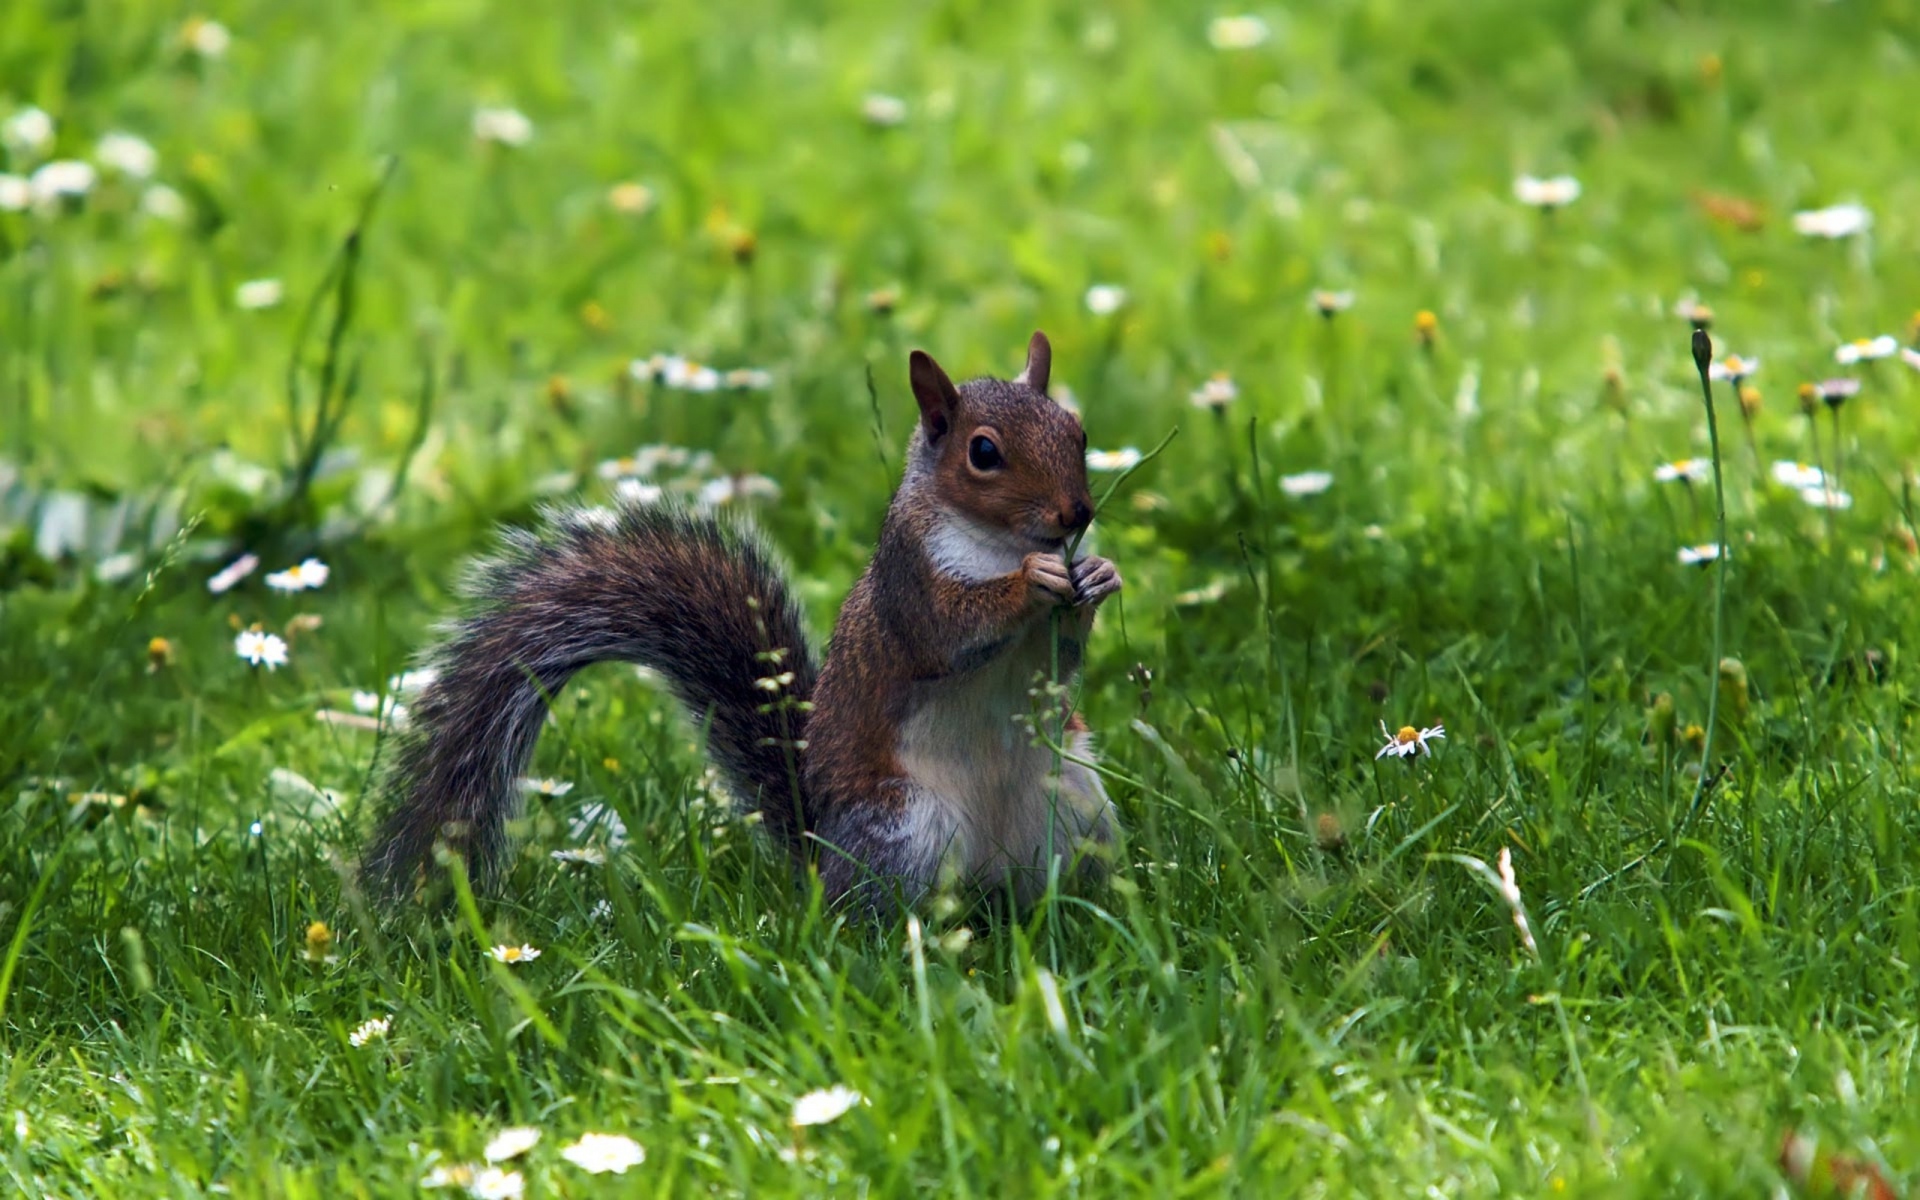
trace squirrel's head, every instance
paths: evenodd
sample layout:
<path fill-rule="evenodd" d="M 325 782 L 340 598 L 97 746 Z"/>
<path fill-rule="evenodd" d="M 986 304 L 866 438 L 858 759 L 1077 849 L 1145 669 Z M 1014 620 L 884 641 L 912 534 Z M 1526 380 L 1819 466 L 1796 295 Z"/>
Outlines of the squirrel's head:
<path fill-rule="evenodd" d="M 1092 521 L 1093 509 L 1085 463 L 1087 439 L 1078 417 L 1047 397 L 1052 347 L 1043 333 L 1036 332 L 1030 341 L 1025 368 L 1010 381 L 982 377 L 956 386 L 932 357 L 917 349 L 910 357 L 910 382 L 921 416 L 909 450 L 909 474 L 930 478 L 936 500 L 987 526 L 1012 533 L 1038 549 L 1054 550 Z"/>

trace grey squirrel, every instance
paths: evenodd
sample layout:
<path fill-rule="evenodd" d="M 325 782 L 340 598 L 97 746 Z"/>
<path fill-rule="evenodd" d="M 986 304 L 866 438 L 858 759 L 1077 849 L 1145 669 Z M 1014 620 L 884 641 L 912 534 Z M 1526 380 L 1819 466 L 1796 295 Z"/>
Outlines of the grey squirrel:
<path fill-rule="evenodd" d="M 1123 585 L 1114 564 L 1094 555 L 1064 560 L 1067 544 L 1093 520 L 1080 419 L 1048 397 L 1051 344 L 1037 332 L 1014 380 L 976 379 L 956 387 L 930 355 L 914 350 L 908 368 L 919 417 L 874 556 L 843 605 L 824 665 L 816 669 L 798 610 L 773 559 L 749 528 L 662 504 L 551 514 L 544 532 L 507 531 L 502 554 L 477 566 L 467 584 L 475 605 L 430 660 L 439 673 L 418 697 L 380 786 L 388 808 L 362 866 L 370 885 L 390 896 L 408 890 L 440 840 L 461 854 L 479 882 L 496 877 L 524 773 L 551 700 L 578 669 L 606 660 L 641 664 L 658 673 L 706 734 L 707 750 L 730 790 L 763 815 L 763 826 L 801 862 L 815 863 L 829 900 L 877 887 L 914 901 L 950 871 L 983 888 L 1011 887 L 1023 903 L 1044 890 L 1051 867 L 1099 869 L 1086 847 L 1111 842 L 1115 815 L 1093 763 L 1092 738 L 1078 712 L 1063 712 L 1067 756 L 1038 743 L 1018 719 L 1034 712 L 1034 679 L 1056 667 L 1063 682 L 1077 672 L 1097 607 Z"/>

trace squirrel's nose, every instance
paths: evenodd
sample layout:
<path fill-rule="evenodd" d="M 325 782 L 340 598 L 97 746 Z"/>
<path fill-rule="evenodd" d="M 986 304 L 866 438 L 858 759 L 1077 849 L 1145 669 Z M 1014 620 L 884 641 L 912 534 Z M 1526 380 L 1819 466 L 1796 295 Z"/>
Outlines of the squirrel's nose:
<path fill-rule="evenodd" d="M 1073 531 L 1078 531 L 1089 525 L 1093 517 L 1092 507 L 1084 500 L 1075 500 L 1070 510 L 1063 511 L 1061 524 L 1066 528 Z"/>

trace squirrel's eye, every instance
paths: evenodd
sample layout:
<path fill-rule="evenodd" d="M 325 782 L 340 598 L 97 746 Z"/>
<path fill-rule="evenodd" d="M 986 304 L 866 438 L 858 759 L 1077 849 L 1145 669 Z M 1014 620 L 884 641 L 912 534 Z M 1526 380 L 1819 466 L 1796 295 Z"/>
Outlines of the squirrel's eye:
<path fill-rule="evenodd" d="M 985 436 L 975 436 L 969 443 L 969 463 L 975 470 L 988 471 L 1004 466 L 1004 459 L 994 441 Z"/>

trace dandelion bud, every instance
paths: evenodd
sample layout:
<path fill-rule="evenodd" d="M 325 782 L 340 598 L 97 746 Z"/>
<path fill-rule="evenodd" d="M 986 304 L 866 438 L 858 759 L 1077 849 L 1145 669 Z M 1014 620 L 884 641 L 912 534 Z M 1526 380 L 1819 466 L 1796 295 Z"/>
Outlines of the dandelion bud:
<path fill-rule="evenodd" d="M 875 315 L 884 316 L 890 315 L 898 306 L 901 296 L 899 288 L 889 286 L 870 291 L 865 298 L 866 307 Z"/>
<path fill-rule="evenodd" d="M 545 398 L 552 408 L 563 416 L 570 416 L 572 412 L 571 400 L 572 390 L 568 381 L 564 375 L 555 374 L 548 378 L 545 388 Z"/>
<path fill-rule="evenodd" d="M 1718 682 L 1723 720 L 1735 727 L 1744 726 L 1750 717 L 1750 686 L 1747 672 L 1743 664 L 1735 658 L 1727 657 L 1720 661 L 1718 671 Z"/>
<path fill-rule="evenodd" d="M 1438 316 L 1430 310 L 1423 310 L 1416 313 L 1414 320 L 1415 334 L 1424 348 L 1431 348 L 1436 341 L 1439 324 Z"/>
<path fill-rule="evenodd" d="M 743 266 L 751 265 L 757 250 L 757 237 L 752 230 L 745 229 L 736 229 L 729 238 L 729 250 L 736 264 Z"/>
<path fill-rule="evenodd" d="M 1804 382 L 1799 385 L 1796 393 L 1800 408 L 1803 414 L 1811 416 L 1816 412 L 1821 401 L 1821 389 L 1816 385 L 1809 382 Z"/>
<path fill-rule="evenodd" d="M 1759 389 L 1751 385 L 1744 385 L 1739 390 L 1739 401 L 1741 413 L 1746 420 L 1751 421 L 1759 413 L 1762 403 L 1762 395 Z"/>
<path fill-rule="evenodd" d="M 1671 747 L 1676 725 L 1674 700 L 1671 694 L 1663 692 L 1656 696 L 1652 705 L 1647 711 L 1648 741 L 1657 748 L 1664 749 Z"/>
<path fill-rule="evenodd" d="M 174 657 L 174 650 L 169 640 L 164 637 L 156 636 L 151 639 L 147 646 L 148 666 L 149 673 L 156 672 L 170 665 Z"/>
<path fill-rule="evenodd" d="M 324 963 L 331 954 L 334 943 L 334 935 L 328 926 L 322 921 L 315 921 L 309 925 L 305 935 L 304 956 L 307 961 L 313 963 Z"/>
<path fill-rule="evenodd" d="M 1697 752 L 1703 751 L 1705 744 L 1705 732 L 1702 726 L 1697 723 L 1688 723 L 1682 732 L 1682 739 L 1688 747 Z"/>

